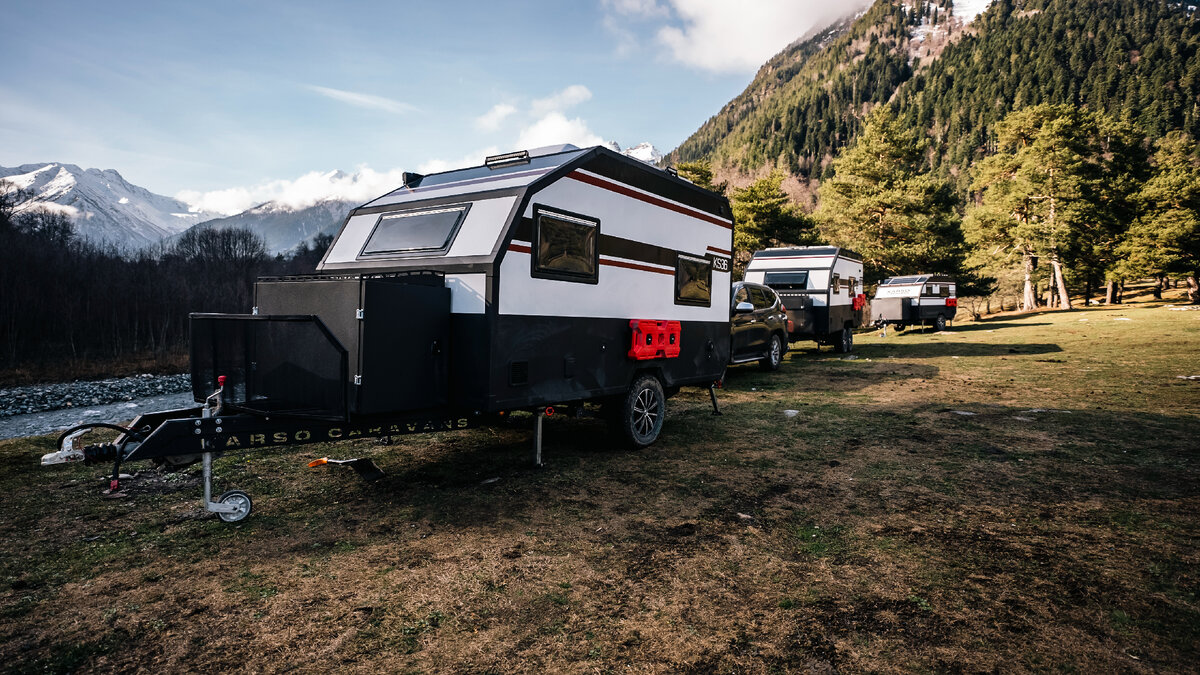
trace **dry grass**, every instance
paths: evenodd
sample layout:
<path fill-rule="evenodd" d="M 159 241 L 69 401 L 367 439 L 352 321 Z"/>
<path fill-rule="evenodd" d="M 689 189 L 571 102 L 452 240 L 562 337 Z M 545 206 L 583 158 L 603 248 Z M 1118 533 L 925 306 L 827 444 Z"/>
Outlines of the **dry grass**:
<path fill-rule="evenodd" d="M 798 346 L 777 375 L 734 368 L 721 397 L 725 416 L 711 417 L 705 392 L 685 392 L 673 400 L 662 440 L 643 452 L 615 449 L 600 422 L 552 419 L 546 432 L 547 469 L 533 470 L 528 429 L 506 428 L 409 438 L 391 447 L 364 442 L 224 458 L 217 463 L 220 489 L 238 486 L 255 496 L 255 513 L 239 527 L 199 516 L 196 474 L 167 478 L 146 470 L 131 482 L 128 501 L 102 501 L 98 468 L 36 468 L 50 439 L 0 441 L 9 516 L 0 527 L 0 661 L 17 672 L 84 670 L 357 670 L 379 672 L 550 672 L 1171 671 L 1194 671 L 1200 640 L 1200 486 L 1196 460 L 1200 383 L 1175 377 L 1200 374 L 1200 314 L 1142 305 L 1001 319 L 959 326 L 947 334 L 860 335 L 856 361 Z M 390 475 L 377 483 L 363 484 L 349 471 L 303 468 L 309 457 L 372 456 Z"/>

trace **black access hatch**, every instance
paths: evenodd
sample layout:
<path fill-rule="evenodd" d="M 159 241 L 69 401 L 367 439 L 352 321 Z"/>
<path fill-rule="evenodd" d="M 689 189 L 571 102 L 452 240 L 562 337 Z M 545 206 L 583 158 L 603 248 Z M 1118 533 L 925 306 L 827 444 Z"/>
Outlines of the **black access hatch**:
<path fill-rule="evenodd" d="M 256 310 L 259 315 L 314 315 L 348 351 L 349 414 L 366 415 L 402 412 L 445 405 L 447 401 L 451 293 L 440 273 L 422 273 L 367 275 L 317 275 L 263 279 L 256 284 Z"/>

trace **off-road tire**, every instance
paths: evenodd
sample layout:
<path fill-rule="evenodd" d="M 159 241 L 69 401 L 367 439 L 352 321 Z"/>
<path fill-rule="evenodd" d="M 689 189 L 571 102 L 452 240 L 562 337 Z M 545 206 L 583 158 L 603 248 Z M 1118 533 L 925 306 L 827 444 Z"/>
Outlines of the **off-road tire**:
<path fill-rule="evenodd" d="M 661 431 L 665 414 L 665 394 L 662 386 L 658 379 L 651 375 L 642 375 L 635 380 L 622 404 L 618 427 L 623 439 L 635 448 L 642 448 L 650 445 L 656 441 Z"/>
<path fill-rule="evenodd" d="M 853 330 L 849 327 L 844 327 L 841 332 L 831 334 L 830 339 L 831 344 L 833 344 L 835 352 L 840 353 L 850 353 L 853 348 Z"/>
<path fill-rule="evenodd" d="M 934 321 L 933 326 L 934 332 L 940 332 L 946 330 L 946 320 L 945 315 L 939 314 Z"/>
<path fill-rule="evenodd" d="M 769 372 L 778 370 L 782 362 L 784 348 L 782 340 L 778 334 L 773 334 L 770 340 L 767 352 L 760 361 L 761 369 Z"/>

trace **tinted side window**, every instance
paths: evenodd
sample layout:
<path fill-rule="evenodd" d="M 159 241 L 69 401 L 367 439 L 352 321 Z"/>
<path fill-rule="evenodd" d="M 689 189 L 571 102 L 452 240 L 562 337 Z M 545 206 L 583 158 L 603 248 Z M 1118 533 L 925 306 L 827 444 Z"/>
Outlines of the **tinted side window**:
<path fill-rule="evenodd" d="M 539 213 L 537 220 L 537 230 L 534 263 L 535 276 L 573 281 L 596 282 L 598 262 L 597 249 L 599 222 L 553 213 Z"/>
<path fill-rule="evenodd" d="M 712 265 L 708 259 L 682 255 L 678 255 L 675 274 L 676 280 L 676 303 L 681 304 L 707 306 L 711 306 L 711 293 Z"/>
<path fill-rule="evenodd" d="M 736 305 L 742 302 L 749 302 L 749 297 L 747 289 L 745 286 L 739 288 L 734 295 L 733 304 L 736 308 Z"/>
<path fill-rule="evenodd" d="M 773 305 L 773 299 L 769 299 L 763 289 L 752 287 L 750 290 L 751 301 L 756 310 L 765 309 Z"/>

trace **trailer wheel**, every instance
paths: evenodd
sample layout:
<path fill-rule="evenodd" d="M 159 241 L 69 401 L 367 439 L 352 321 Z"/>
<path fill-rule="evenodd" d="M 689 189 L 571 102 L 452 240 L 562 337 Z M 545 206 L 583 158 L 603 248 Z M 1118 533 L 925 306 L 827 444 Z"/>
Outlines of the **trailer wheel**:
<path fill-rule="evenodd" d="M 899 324 L 895 324 L 895 329 L 897 332 L 906 330 L 906 324 L 902 323 L 897 323 Z"/>
<path fill-rule="evenodd" d="M 940 332 L 946 330 L 946 320 L 945 315 L 939 314 L 936 318 L 933 325 L 935 332 Z"/>
<path fill-rule="evenodd" d="M 840 333 L 831 334 L 830 341 L 834 347 L 836 353 L 848 353 L 852 351 L 853 347 L 853 330 L 849 327 L 844 327 Z"/>
<path fill-rule="evenodd" d="M 643 448 L 653 443 L 660 434 L 665 416 L 665 396 L 661 383 L 653 375 L 643 375 L 636 379 L 625 399 L 620 414 L 620 428 L 624 437 L 636 448 Z"/>
<path fill-rule="evenodd" d="M 777 333 L 771 336 L 769 348 L 767 354 L 760 361 L 761 368 L 766 371 L 774 371 L 778 370 L 781 364 L 783 352 L 782 340 Z"/>
<path fill-rule="evenodd" d="M 248 494 L 240 490 L 232 490 L 222 494 L 217 500 L 218 503 L 231 505 L 237 508 L 235 512 L 226 513 L 222 512 L 218 514 L 221 520 L 225 522 L 239 522 L 250 514 L 252 507 L 252 501 Z"/>

